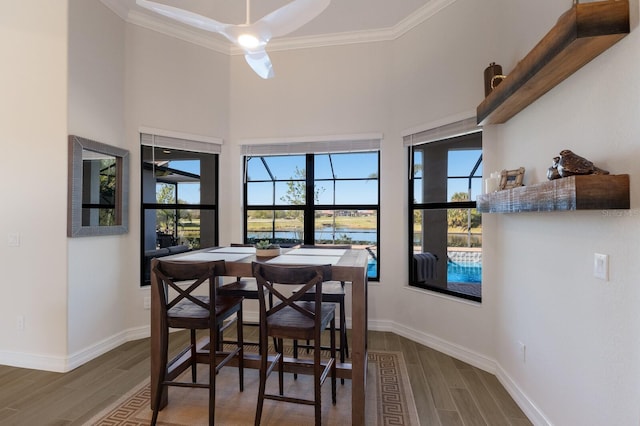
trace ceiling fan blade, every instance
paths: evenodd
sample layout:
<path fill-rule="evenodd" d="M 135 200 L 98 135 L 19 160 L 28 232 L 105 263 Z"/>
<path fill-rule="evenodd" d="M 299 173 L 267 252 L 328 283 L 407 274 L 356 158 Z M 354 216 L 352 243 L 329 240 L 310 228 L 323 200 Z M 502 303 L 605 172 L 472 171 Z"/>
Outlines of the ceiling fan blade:
<path fill-rule="evenodd" d="M 252 51 L 245 51 L 245 59 L 248 64 L 260 77 L 264 79 L 268 79 L 274 77 L 274 74 L 270 58 L 264 49 Z"/>
<path fill-rule="evenodd" d="M 152 11 L 164 16 L 189 25 L 203 30 L 220 33 L 226 36 L 225 31 L 230 25 L 215 20 L 192 12 L 166 5 L 147 0 L 136 0 L 136 4 L 144 8 Z"/>
<path fill-rule="evenodd" d="M 256 27 L 264 24 L 268 27 L 271 37 L 283 36 L 298 29 L 319 15 L 329 5 L 331 0 L 295 0 L 265 16 L 255 23 Z"/>

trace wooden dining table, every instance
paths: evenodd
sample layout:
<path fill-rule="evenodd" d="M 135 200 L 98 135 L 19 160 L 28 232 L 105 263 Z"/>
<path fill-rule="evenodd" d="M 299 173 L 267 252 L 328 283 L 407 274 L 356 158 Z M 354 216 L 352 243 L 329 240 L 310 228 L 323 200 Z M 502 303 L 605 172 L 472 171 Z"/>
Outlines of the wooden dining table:
<path fill-rule="evenodd" d="M 367 361 L 367 275 L 368 253 L 363 249 L 304 248 L 282 249 L 280 256 L 259 259 L 251 247 L 214 247 L 161 258 L 182 261 L 205 261 L 224 260 L 226 265 L 226 275 L 233 277 L 252 277 L 251 265 L 253 261 L 285 265 L 321 265 L 330 264 L 332 268 L 332 280 L 351 282 L 352 293 L 351 304 L 351 363 L 337 363 L 337 377 L 350 379 L 352 383 L 351 392 L 352 425 L 365 425 L 365 400 Z M 151 298 L 151 402 L 155 401 L 156 383 L 160 368 L 160 335 L 161 331 L 160 308 L 157 292 L 151 291 Z M 259 363 L 255 356 L 245 355 L 245 367 L 258 368 Z M 167 392 L 163 392 L 161 407 L 167 405 Z M 156 278 L 152 275 L 152 281 Z"/>

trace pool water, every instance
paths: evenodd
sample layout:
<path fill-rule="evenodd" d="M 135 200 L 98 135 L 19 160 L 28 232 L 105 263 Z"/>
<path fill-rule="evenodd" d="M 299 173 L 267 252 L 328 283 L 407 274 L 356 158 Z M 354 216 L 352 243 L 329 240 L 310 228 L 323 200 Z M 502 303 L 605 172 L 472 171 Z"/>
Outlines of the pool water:
<path fill-rule="evenodd" d="M 450 282 L 464 283 L 481 284 L 482 278 L 482 264 L 478 262 L 455 262 L 449 261 L 447 265 L 447 281 Z M 377 262 L 373 259 L 369 259 L 368 268 L 368 277 L 371 278 L 376 277 L 377 273 Z"/>
<path fill-rule="evenodd" d="M 482 267 L 481 263 L 475 262 L 453 262 L 449 261 L 447 265 L 447 282 L 472 283 L 480 284 L 482 277 Z"/>

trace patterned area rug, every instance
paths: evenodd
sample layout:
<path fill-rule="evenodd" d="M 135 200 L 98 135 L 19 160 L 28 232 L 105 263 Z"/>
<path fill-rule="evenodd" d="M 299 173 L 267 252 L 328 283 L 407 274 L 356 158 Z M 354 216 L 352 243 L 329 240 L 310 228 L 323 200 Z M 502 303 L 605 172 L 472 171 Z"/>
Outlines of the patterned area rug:
<path fill-rule="evenodd" d="M 367 382 L 367 425 L 419 425 L 415 403 L 402 353 L 377 351 L 368 353 L 369 363 Z M 253 424 L 257 399 L 258 376 L 256 370 L 246 369 L 244 392 L 239 392 L 237 370 L 231 367 L 222 369 L 217 378 L 216 407 L 216 424 L 233 426 Z M 169 387 L 169 404 L 160 412 L 158 424 L 174 426 L 208 425 L 208 391 L 201 389 Z M 151 420 L 149 380 L 139 385 L 118 401 L 93 418 L 86 425 L 130 426 L 149 425 Z M 300 425 L 313 424 L 314 407 L 266 400 L 263 411 L 262 425 Z M 351 425 L 351 383 L 348 379 L 343 386 L 338 379 L 336 405 L 331 405 L 330 383 L 323 384 L 323 424 L 336 425 Z M 311 377 L 301 375 L 294 381 L 291 374 L 285 374 L 285 392 L 299 396 L 312 396 Z M 277 392 L 277 372 L 268 378 L 268 391 Z M 206 377 L 206 367 L 199 369 L 199 375 Z"/>

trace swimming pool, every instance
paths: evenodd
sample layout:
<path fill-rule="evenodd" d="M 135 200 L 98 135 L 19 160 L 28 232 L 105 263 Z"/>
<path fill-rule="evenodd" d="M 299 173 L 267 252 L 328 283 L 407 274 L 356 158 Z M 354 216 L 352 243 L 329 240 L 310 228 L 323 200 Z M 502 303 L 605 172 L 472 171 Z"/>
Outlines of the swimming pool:
<path fill-rule="evenodd" d="M 464 283 L 481 284 L 482 278 L 482 264 L 479 262 L 458 262 L 448 261 L 447 266 L 447 281 L 450 282 Z M 368 268 L 368 277 L 371 278 L 376 276 L 377 272 L 377 261 L 374 259 L 369 259 Z"/>
<path fill-rule="evenodd" d="M 480 284 L 482 279 L 482 265 L 478 262 L 455 262 L 449 261 L 447 264 L 447 282 L 469 283 Z"/>

